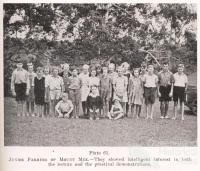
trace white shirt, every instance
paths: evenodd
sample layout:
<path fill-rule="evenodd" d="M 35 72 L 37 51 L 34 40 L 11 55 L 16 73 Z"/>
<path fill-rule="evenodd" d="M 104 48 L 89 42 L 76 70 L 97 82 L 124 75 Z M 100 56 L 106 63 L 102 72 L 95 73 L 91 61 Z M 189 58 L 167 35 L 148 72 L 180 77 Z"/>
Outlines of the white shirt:
<path fill-rule="evenodd" d="M 50 76 L 49 79 L 49 86 L 50 90 L 61 90 L 64 85 L 64 83 L 63 78 L 59 76 L 55 77 L 54 76 Z"/>
<path fill-rule="evenodd" d="M 144 83 L 144 86 L 148 88 L 149 87 L 156 87 L 156 85 L 158 82 L 158 76 L 154 74 L 150 75 L 148 73 L 146 74 L 145 74 L 143 78 L 144 80 L 143 79 Z"/>
<path fill-rule="evenodd" d="M 175 83 L 174 81 L 174 86 L 185 87 L 185 83 L 186 85 L 188 83 L 188 79 L 186 75 L 187 74 L 181 73 L 183 74 L 178 74 L 178 72 L 174 74 L 174 79 Z"/>
<path fill-rule="evenodd" d="M 89 77 L 89 85 L 90 87 L 94 85 L 96 85 L 98 88 L 100 84 L 100 79 L 97 77 Z"/>

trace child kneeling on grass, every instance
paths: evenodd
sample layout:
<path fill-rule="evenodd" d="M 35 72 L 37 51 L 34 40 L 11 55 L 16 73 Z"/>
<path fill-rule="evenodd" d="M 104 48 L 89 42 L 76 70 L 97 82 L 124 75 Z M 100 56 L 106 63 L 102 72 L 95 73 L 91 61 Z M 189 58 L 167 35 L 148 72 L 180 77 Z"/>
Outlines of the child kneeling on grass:
<path fill-rule="evenodd" d="M 72 113 L 74 107 L 71 101 L 71 100 L 68 99 L 68 95 L 67 93 L 63 93 L 62 96 L 62 100 L 58 102 L 55 108 L 55 110 L 58 114 L 58 117 L 61 118 L 70 118 L 70 114 Z"/>
<path fill-rule="evenodd" d="M 108 112 L 108 118 L 111 119 L 116 120 L 122 118 L 124 115 L 123 109 L 120 103 L 120 100 L 116 98 L 114 101 L 114 103 L 111 108 L 110 112 Z"/>
<path fill-rule="evenodd" d="M 92 120 L 94 119 L 99 120 L 100 111 L 102 108 L 102 100 L 98 93 L 96 85 L 93 85 L 91 88 L 91 92 L 88 96 L 87 99 L 87 103 L 89 111 L 89 119 Z"/>

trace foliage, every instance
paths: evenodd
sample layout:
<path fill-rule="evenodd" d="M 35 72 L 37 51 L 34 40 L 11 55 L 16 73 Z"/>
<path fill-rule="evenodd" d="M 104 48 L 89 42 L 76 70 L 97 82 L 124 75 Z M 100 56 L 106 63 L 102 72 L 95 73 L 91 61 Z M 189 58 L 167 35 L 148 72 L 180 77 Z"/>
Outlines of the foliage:
<path fill-rule="evenodd" d="M 89 64 L 94 64 L 98 62 L 102 64 L 113 60 L 118 65 L 125 61 L 130 63 L 131 67 L 139 67 L 141 62 L 145 59 L 151 58 L 149 62 L 155 62 L 147 52 L 150 52 L 161 64 L 164 58 L 171 61 L 172 67 L 178 62 L 183 62 L 189 64 L 196 65 L 197 48 L 196 31 L 192 24 L 196 22 L 196 11 L 191 10 L 187 4 L 157 4 L 156 6 L 152 4 L 73 4 L 4 4 L 4 54 L 5 92 L 9 93 L 10 79 L 11 73 L 15 67 L 15 59 L 22 58 L 25 62 L 30 61 L 34 63 L 35 67 L 42 65 L 57 65 L 61 63 L 67 62 L 73 65 L 80 66 L 85 62 Z"/>

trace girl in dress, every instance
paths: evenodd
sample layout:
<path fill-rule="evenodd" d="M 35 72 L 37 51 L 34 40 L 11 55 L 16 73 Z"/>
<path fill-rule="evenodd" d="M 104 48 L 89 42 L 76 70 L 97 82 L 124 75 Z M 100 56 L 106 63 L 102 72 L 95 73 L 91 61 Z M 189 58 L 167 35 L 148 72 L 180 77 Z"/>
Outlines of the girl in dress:
<path fill-rule="evenodd" d="M 91 92 L 91 87 L 94 86 L 98 87 L 97 88 L 97 93 L 99 96 L 99 90 L 100 80 L 97 76 L 96 78 L 96 69 L 95 68 L 91 68 L 91 76 L 89 78 L 89 84 L 90 90 Z"/>
<path fill-rule="evenodd" d="M 118 75 L 114 81 L 113 85 L 114 91 L 114 97 L 113 97 L 114 99 L 119 98 L 123 108 L 124 113 L 126 113 L 126 103 L 128 102 L 127 91 L 128 80 L 126 76 L 123 75 L 123 71 L 121 67 L 119 67 L 118 70 Z"/>
<path fill-rule="evenodd" d="M 88 73 L 89 66 L 87 65 L 83 65 L 83 71 L 79 76 L 79 77 L 81 81 L 81 99 L 83 112 L 84 116 L 86 116 L 88 112 L 87 110 L 87 106 L 86 102 L 87 98 L 88 95 L 90 90 L 89 87 L 89 71 Z"/>
<path fill-rule="evenodd" d="M 50 107 L 50 93 L 49 82 L 50 76 L 49 72 L 49 68 L 47 65 L 45 68 L 44 66 L 44 71 L 45 85 L 45 96 L 44 111 L 44 115 L 47 117 L 49 117 Z"/>
<path fill-rule="evenodd" d="M 108 112 L 108 118 L 112 120 L 112 119 L 115 120 L 122 118 L 124 116 L 123 109 L 120 103 L 120 99 L 118 98 L 117 97 L 114 101 L 114 103 L 111 108 L 110 112 Z"/>
<path fill-rule="evenodd" d="M 37 75 L 34 80 L 34 93 L 35 97 L 36 111 L 36 116 L 40 117 L 41 115 L 43 118 L 44 114 L 43 111 L 44 106 L 45 90 L 45 78 L 43 76 L 43 69 L 40 67 L 38 67 L 37 70 Z"/>
<path fill-rule="evenodd" d="M 135 69 L 134 72 L 134 76 L 130 77 L 128 89 L 129 98 L 128 103 L 129 101 L 129 110 L 128 115 L 131 116 L 134 112 L 134 108 L 135 106 L 136 114 L 137 119 L 140 116 L 141 108 L 143 101 L 143 92 L 144 94 L 143 87 L 143 83 L 141 77 L 139 77 L 139 69 Z"/>

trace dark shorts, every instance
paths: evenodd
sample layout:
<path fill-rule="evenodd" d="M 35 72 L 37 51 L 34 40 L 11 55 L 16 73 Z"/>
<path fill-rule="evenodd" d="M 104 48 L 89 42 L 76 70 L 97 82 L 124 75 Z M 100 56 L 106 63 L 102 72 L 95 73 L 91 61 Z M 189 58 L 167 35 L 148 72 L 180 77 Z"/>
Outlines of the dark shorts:
<path fill-rule="evenodd" d="M 173 95 L 173 100 L 174 102 L 178 102 L 178 98 L 180 101 L 180 102 L 184 102 L 185 100 L 185 87 L 182 87 L 174 86 Z"/>
<path fill-rule="evenodd" d="M 26 92 L 27 84 L 26 83 L 23 83 L 19 84 L 15 84 L 16 99 L 16 101 L 25 101 L 27 96 L 26 97 Z"/>
<path fill-rule="evenodd" d="M 171 85 L 167 85 L 169 86 L 164 87 L 166 86 L 160 86 L 159 90 L 161 94 L 161 97 L 159 97 L 159 101 L 162 101 L 160 102 L 165 101 L 171 101 L 171 97 L 169 97 L 169 94 L 171 90 Z"/>
<path fill-rule="evenodd" d="M 145 102 L 146 106 L 148 104 L 154 104 L 155 103 L 156 93 L 156 89 L 158 88 L 154 87 L 144 87 L 144 94 Z"/>

